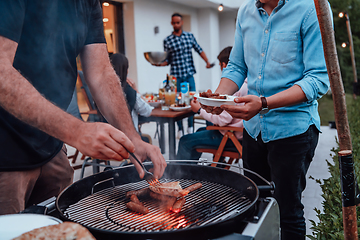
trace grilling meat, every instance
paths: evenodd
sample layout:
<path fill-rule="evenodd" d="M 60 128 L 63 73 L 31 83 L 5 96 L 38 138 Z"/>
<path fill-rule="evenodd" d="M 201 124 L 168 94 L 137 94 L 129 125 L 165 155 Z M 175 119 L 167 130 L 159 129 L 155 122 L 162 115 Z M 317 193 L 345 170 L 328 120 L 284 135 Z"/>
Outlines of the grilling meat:
<path fill-rule="evenodd" d="M 130 200 L 131 201 L 138 204 L 142 206 L 144 206 L 143 203 L 142 204 L 136 195 L 131 195 Z"/>
<path fill-rule="evenodd" d="M 144 189 L 130 191 L 126 193 L 126 198 L 130 198 L 133 194 L 134 195 L 141 198 L 141 197 L 145 197 L 148 196 L 149 192 L 150 192 L 149 188 L 142 188 Z"/>
<path fill-rule="evenodd" d="M 162 183 L 154 185 L 150 185 L 149 188 L 151 191 L 159 194 L 177 197 L 182 197 L 186 196 L 189 192 L 188 190 L 182 189 L 178 181 L 176 182 L 172 182 Z"/>
<path fill-rule="evenodd" d="M 150 210 L 146 207 L 131 201 L 126 204 L 126 206 L 127 208 L 133 211 L 138 212 L 143 214 L 147 214 L 149 211 Z"/>
<path fill-rule="evenodd" d="M 185 198 L 179 198 L 174 204 L 172 207 L 172 211 L 176 213 L 180 212 L 182 207 L 183 207 L 186 201 Z"/>
<path fill-rule="evenodd" d="M 194 184 L 184 189 L 185 190 L 189 191 L 190 192 L 191 192 L 198 189 L 202 187 L 202 183 L 198 183 Z"/>
<path fill-rule="evenodd" d="M 167 211 L 171 209 L 176 201 L 176 197 L 172 196 L 162 195 L 164 194 L 159 194 L 154 192 L 150 192 L 150 197 L 154 199 L 159 200 L 159 202 L 160 206 L 164 208 Z"/>

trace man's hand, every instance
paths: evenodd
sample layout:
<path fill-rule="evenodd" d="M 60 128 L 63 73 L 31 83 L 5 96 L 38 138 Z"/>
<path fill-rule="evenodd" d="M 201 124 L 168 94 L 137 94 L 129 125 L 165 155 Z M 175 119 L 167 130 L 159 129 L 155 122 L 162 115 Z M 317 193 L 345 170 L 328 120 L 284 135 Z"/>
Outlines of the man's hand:
<path fill-rule="evenodd" d="M 151 170 L 156 178 L 160 178 L 163 174 L 167 165 L 163 156 L 160 151 L 160 149 L 156 146 L 147 143 L 143 141 L 139 138 L 140 139 L 133 140 L 134 145 L 136 146 L 135 155 L 142 161 L 149 159 L 151 160 L 155 168 Z M 131 158 L 131 160 L 134 164 L 139 174 L 140 178 L 144 178 L 144 172 L 141 166 L 135 160 Z"/>
<path fill-rule="evenodd" d="M 126 135 L 122 132 L 109 124 L 97 122 L 93 123 L 88 123 L 82 122 L 74 134 L 77 137 L 68 143 L 73 146 L 86 156 L 90 156 L 94 158 L 105 160 L 116 160 L 121 161 L 121 160 L 129 158 L 129 154 L 128 151 L 132 152 L 136 151 L 134 145 Z"/>
<path fill-rule="evenodd" d="M 253 95 L 247 95 L 247 96 L 235 98 L 235 102 L 238 103 L 244 103 L 244 105 L 238 105 L 234 106 L 230 105 L 222 105 L 221 108 L 227 112 L 232 116 L 235 118 L 239 118 L 241 119 L 248 120 L 255 116 L 257 114 L 258 114 L 262 107 L 262 103 L 260 97 Z"/>
<path fill-rule="evenodd" d="M 199 112 L 198 111 L 201 107 L 200 102 L 195 99 L 190 102 L 191 110 L 195 113 Z"/>

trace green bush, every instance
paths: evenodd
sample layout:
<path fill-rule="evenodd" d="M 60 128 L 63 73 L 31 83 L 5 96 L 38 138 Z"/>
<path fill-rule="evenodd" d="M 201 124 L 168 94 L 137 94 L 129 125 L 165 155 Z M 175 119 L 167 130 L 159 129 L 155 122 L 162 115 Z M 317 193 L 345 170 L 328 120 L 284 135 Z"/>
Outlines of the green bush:
<path fill-rule="evenodd" d="M 339 166 L 337 153 L 340 149 L 332 149 L 332 153 L 330 156 L 332 157 L 334 164 L 327 161 L 329 171 L 332 176 L 327 179 L 322 180 L 316 179 L 315 181 L 319 183 L 323 192 L 322 195 L 323 201 L 322 203 L 323 209 L 322 213 L 319 209 L 315 209 L 317 216 L 320 221 L 317 223 L 311 220 L 312 226 L 312 235 L 307 237 L 313 240 L 344 239 L 343 232 L 342 204 Z M 353 157 L 355 172 L 357 176 L 357 180 L 359 183 L 359 171 L 360 131 L 360 101 L 359 96 L 356 100 L 352 100 L 351 97 L 347 96 L 347 105 L 348 119 L 350 128 L 353 150 Z M 360 221 L 359 213 L 357 218 L 359 228 Z M 359 212 L 360 207 L 357 207 L 357 212 Z"/>

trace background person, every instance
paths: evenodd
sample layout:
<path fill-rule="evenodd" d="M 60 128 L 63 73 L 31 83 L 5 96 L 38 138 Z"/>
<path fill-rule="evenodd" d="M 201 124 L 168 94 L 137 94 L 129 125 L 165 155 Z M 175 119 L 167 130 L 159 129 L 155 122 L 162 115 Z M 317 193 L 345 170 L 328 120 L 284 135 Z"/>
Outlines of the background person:
<path fill-rule="evenodd" d="M 125 55 L 120 53 L 116 53 L 111 55 L 110 59 L 113 66 L 116 72 L 120 79 L 121 83 L 127 102 L 129 111 L 131 115 L 133 122 L 136 131 L 140 133 L 139 130 L 138 121 L 139 115 L 146 117 L 150 116 L 152 111 L 155 107 L 150 106 L 132 86 L 130 86 L 129 81 L 131 81 L 127 77 L 129 65 L 128 60 Z M 144 141 L 148 142 L 150 140 L 142 136 L 141 137 Z"/>
<path fill-rule="evenodd" d="M 216 92 L 224 94 L 231 94 L 239 89 L 247 77 L 249 92 L 247 96 L 236 98 L 235 103 L 246 103 L 242 106 L 233 106 L 225 105 L 221 107 L 234 117 L 244 119 L 243 152 L 243 162 L 245 167 L 258 173 L 275 184 L 274 196 L 280 206 L 280 213 L 281 235 L 282 239 L 305 239 L 306 229 L 301 195 L 306 185 L 306 173 L 314 155 L 320 129 L 320 118 L 317 110 L 318 106 L 317 100 L 328 91 L 329 81 L 324 56 L 320 30 L 313 0 L 294 1 L 274 0 L 248 0 L 239 9 L 236 25 L 235 40 L 229 63 L 222 73 L 222 78 Z"/>
<path fill-rule="evenodd" d="M 193 34 L 182 30 L 183 22 L 182 15 L 178 13 L 174 13 L 171 18 L 171 23 L 173 27 L 173 31 L 172 34 L 165 38 L 163 43 L 164 47 L 164 51 L 169 53 L 168 57 L 165 61 L 160 64 L 153 64 L 156 66 L 166 66 L 170 64 L 170 75 L 176 76 L 177 82 L 177 91 L 180 92 L 180 87 L 181 83 L 185 82 L 189 82 L 189 91 L 196 91 L 195 83 L 193 75 L 196 73 L 192 53 L 192 49 L 194 49 L 206 63 L 206 68 L 212 68 L 205 53 L 199 45 L 196 40 Z M 188 133 L 193 133 L 193 116 L 188 118 Z M 178 126 L 178 137 L 182 137 L 183 129 L 182 120 L 177 122 Z"/>
<path fill-rule="evenodd" d="M 180 138 L 177 156 L 177 160 L 196 160 L 200 158 L 202 153 L 196 151 L 197 146 L 204 146 L 202 145 L 218 147 L 220 144 L 226 131 L 210 130 L 206 130 L 206 126 L 198 129 L 195 133 L 186 135 Z M 222 126 L 243 127 L 243 123 L 242 119 L 234 118 L 228 113 L 224 111 L 219 115 L 215 115 L 208 113 L 203 109 L 201 109 L 200 103 L 196 100 L 191 100 L 191 108 L 193 112 L 197 113 L 207 121 L 219 126 L 222 127 Z M 229 57 L 232 47 L 226 47 L 219 53 L 218 58 L 221 71 L 225 68 L 229 60 Z M 245 83 L 240 90 L 233 95 L 239 97 L 247 95 L 247 84 Z M 235 132 L 236 139 L 242 140 L 243 134 L 242 132 Z M 233 141 L 227 141 L 226 147 L 234 147 Z"/>
<path fill-rule="evenodd" d="M 38 203 L 58 194 L 68 185 L 72 183 L 73 171 L 67 158 L 64 142 L 76 148 L 85 155 L 104 160 L 121 160 L 129 157 L 128 150 L 134 153 L 143 160 L 150 158 L 154 164 L 154 175 L 159 178 L 163 174 L 166 163 L 158 148 L 142 141 L 133 126 L 118 78 L 110 63 L 104 36 L 101 7 L 98 0 L 75 1 L 71 0 L 57 0 L 49 1 L 35 0 L 30 2 L 25 0 L 14 1 L 0 0 L 0 149 L 0 214 L 16 213 L 33 204 Z M 77 76 L 76 56 L 80 55 L 84 75 L 98 108 L 110 124 L 98 122 L 94 123 L 84 122 L 65 112 L 71 100 L 75 87 Z M 144 175 L 143 169 L 133 160 L 141 179 Z"/>

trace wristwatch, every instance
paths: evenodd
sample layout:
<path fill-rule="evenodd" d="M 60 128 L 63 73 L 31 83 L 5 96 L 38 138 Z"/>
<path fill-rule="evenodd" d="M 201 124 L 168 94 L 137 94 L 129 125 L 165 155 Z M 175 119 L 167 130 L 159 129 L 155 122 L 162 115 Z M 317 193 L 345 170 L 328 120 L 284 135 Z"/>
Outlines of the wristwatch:
<path fill-rule="evenodd" d="M 269 112 L 269 111 L 266 98 L 262 96 L 260 97 L 262 104 L 262 108 L 259 113 L 261 114 L 265 114 Z"/>
<path fill-rule="evenodd" d="M 197 112 L 197 114 L 200 114 L 201 107 L 200 107 Z"/>

